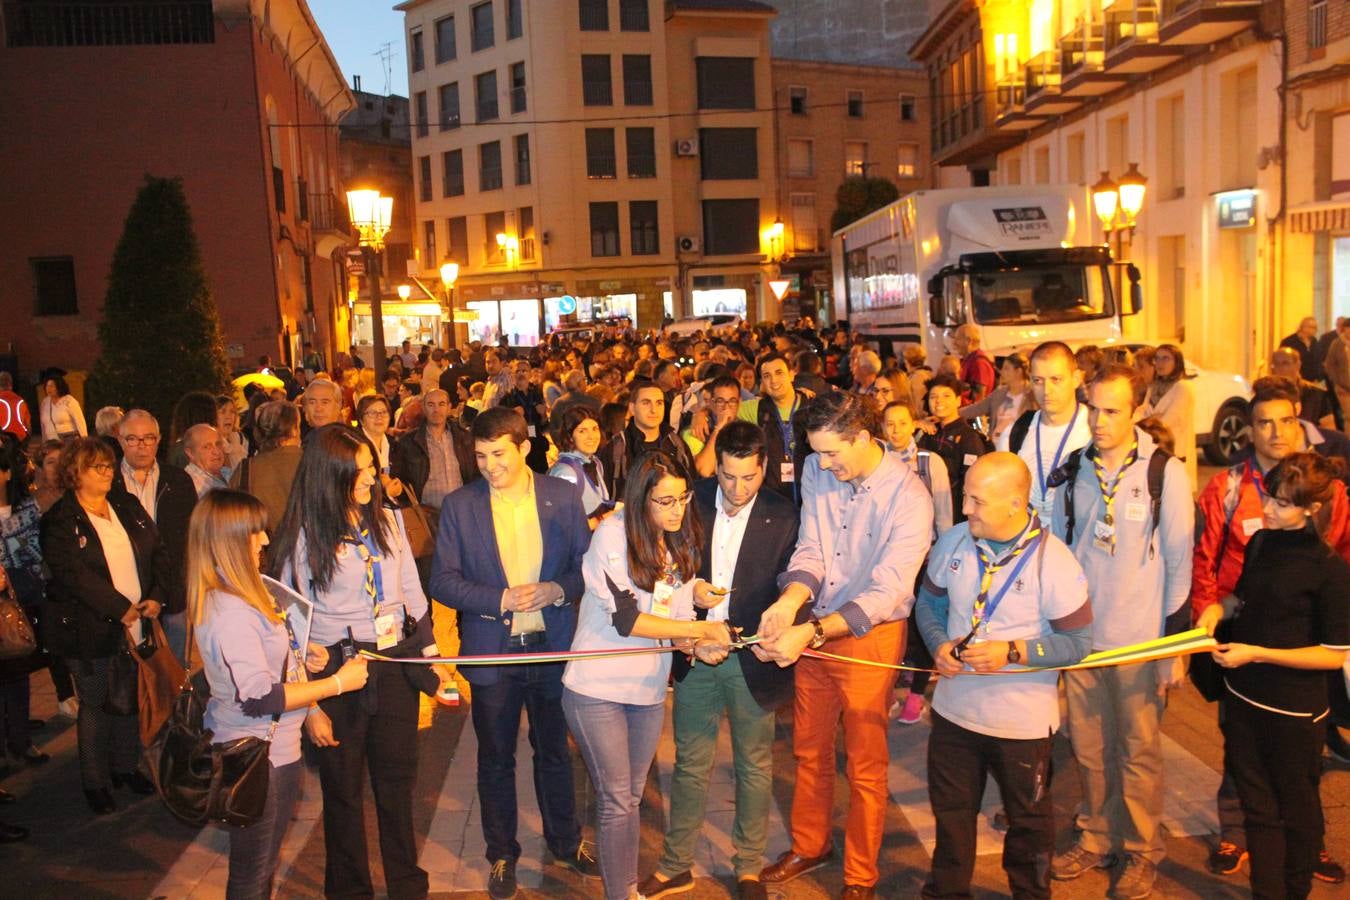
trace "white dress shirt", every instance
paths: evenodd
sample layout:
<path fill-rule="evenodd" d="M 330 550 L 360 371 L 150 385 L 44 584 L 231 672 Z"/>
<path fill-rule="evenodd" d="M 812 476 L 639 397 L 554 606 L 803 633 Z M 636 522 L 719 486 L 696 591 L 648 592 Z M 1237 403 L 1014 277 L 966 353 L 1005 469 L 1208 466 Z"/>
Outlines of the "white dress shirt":
<path fill-rule="evenodd" d="M 113 585 L 127 600 L 129 605 L 137 603 L 142 599 L 141 584 L 134 551 L 129 535 L 114 510 L 109 507 L 109 515 L 107 519 L 92 513 L 88 514 L 102 547 Z"/>
<path fill-rule="evenodd" d="M 124 458 L 120 464 L 120 473 L 123 479 L 127 491 L 139 500 L 142 506 L 153 521 L 157 521 L 158 482 L 160 475 L 160 469 L 157 462 L 153 463 L 147 474 L 143 483 L 137 478 L 136 471 Z"/>
<path fill-rule="evenodd" d="M 711 565 L 712 583 L 714 587 L 728 589 L 732 587 L 736 566 L 754 498 L 733 516 L 725 512 L 723 494 L 719 486 L 716 493 L 715 504 L 716 511 L 711 544 Z M 708 610 L 707 618 L 712 621 L 725 621 L 729 615 L 730 594 L 722 602 Z"/>

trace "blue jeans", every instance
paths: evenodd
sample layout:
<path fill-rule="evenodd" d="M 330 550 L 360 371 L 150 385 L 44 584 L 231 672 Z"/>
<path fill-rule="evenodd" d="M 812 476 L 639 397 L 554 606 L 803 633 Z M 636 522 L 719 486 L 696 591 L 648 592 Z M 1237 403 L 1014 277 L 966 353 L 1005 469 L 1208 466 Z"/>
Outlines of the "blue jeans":
<path fill-rule="evenodd" d="M 488 862 L 504 858 L 514 861 L 522 854 L 517 835 L 516 753 L 522 708 L 528 717 L 530 745 L 533 751 L 533 780 L 547 846 L 556 859 L 570 859 L 576 855 L 581 833 L 576 816 L 572 762 L 567 739 L 567 726 L 560 703 L 563 693 L 561 664 L 526 664 L 500 667 L 498 680 L 490 685 L 473 685 L 470 709 L 478 744 L 477 783 Z"/>
<path fill-rule="evenodd" d="M 639 806 L 664 723 L 664 703 L 649 705 L 632 705 L 597 699 L 565 689 L 562 704 L 566 718 L 587 766 L 597 797 L 596 837 L 599 863 L 606 900 L 625 900 L 637 883 L 640 836 Z"/>
<path fill-rule="evenodd" d="M 299 759 L 283 766 L 270 768 L 267 795 L 262 817 L 251 826 L 231 828 L 226 900 L 266 900 L 271 897 L 272 884 L 284 836 L 293 816 L 300 792 L 303 764 Z"/>

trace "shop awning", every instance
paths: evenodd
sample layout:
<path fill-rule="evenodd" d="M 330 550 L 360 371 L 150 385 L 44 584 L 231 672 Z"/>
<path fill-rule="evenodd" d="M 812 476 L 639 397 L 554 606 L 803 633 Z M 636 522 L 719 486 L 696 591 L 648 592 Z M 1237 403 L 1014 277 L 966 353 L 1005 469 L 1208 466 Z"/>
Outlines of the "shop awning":
<path fill-rule="evenodd" d="M 1290 230 L 1295 233 L 1316 233 L 1334 231 L 1350 231 L 1350 200 L 1337 200 L 1308 203 L 1292 207 L 1289 211 Z"/>
<path fill-rule="evenodd" d="M 384 316 L 439 316 L 443 313 L 441 304 L 434 302 L 393 301 L 385 300 L 382 304 L 382 312 Z M 369 299 L 355 301 L 352 314 L 362 316 L 371 316 L 371 311 Z"/>

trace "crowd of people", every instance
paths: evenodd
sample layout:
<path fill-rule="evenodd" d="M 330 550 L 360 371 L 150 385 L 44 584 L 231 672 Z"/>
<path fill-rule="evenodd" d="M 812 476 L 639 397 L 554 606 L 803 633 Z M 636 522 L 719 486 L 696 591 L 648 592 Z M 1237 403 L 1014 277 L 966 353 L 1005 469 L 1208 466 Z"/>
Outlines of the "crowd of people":
<path fill-rule="evenodd" d="M 735 776 L 734 867 L 738 896 L 752 899 L 819 867 L 842 863 L 844 899 L 873 897 L 888 802 L 888 724 L 931 721 L 926 778 L 938 835 L 923 897 L 969 897 L 984 784 L 992 776 L 1002 796 L 1003 864 L 1014 898 L 1049 897 L 1052 883 L 1111 868 L 1113 898 L 1149 897 L 1164 855 L 1162 727 L 1168 693 L 1187 678 L 1185 657 L 1057 673 L 1086 657 L 1202 627 L 1219 640 L 1190 672 L 1218 700 L 1225 759 L 1211 872 L 1233 876 L 1247 863 L 1254 897 L 1307 897 L 1312 880 L 1345 877 L 1324 846 L 1319 782 L 1323 747 L 1350 760 L 1338 727 L 1350 725 L 1342 668 L 1350 641 L 1350 509 L 1343 480 L 1347 439 L 1328 425 L 1350 400 L 1340 381 L 1350 329 L 1346 322 L 1313 367 L 1315 321 L 1284 342 L 1252 389 L 1250 449 L 1203 485 L 1197 483 L 1194 400 L 1180 347 L 1077 348 L 1053 341 L 994 361 L 973 324 L 954 330 L 951 354 L 931 367 L 917 344 L 886 360 L 859 335 L 800 322 L 675 338 L 638 334 L 624 323 L 529 348 L 399 349 L 378 384 L 372 368 L 344 353 L 329 366 L 313 349 L 274 386 L 250 382 L 239 395 L 185 394 L 166 429 L 145 409 L 99 408 L 92 429 L 59 372 L 43 380 L 36 428 L 9 375 L 0 372 L 0 585 L 38 624 L 41 652 L 0 664 L 0 728 L 13 765 L 42 765 L 29 714 L 30 673 L 48 668 L 63 715 L 76 718 L 82 788 L 92 814 L 113 813 L 122 790 L 149 795 L 134 707 L 125 708 L 128 651 L 154 623 L 183 663 L 203 668 L 211 688 L 206 722 L 219 742 L 249 735 L 269 739 L 271 776 L 262 820 L 230 831 L 229 897 L 267 897 L 299 791 L 303 742 L 309 742 L 322 789 L 326 896 L 374 896 L 362 803 L 367 778 L 374 792 L 385 891 L 394 899 L 426 896 L 413 819 L 419 697 L 449 690 L 455 671 L 414 661 L 441 656 L 431 619 L 454 612 L 462 655 L 554 654 L 555 660 L 465 666 L 490 896 L 513 897 L 520 854 L 515 751 L 522 715 L 528 722 L 543 836 L 554 863 L 599 882 L 606 900 L 665 897 L 689 890 L 723 712 L 731 731 Z M 669 703 L 676 757 L 661 857 L 651 872 L 639 869 L 639 808 Z M 791 708 L 793 771 L 789 850 L 765 866 L 776 715 Z M 1071 841 L 1058 853 L 1052 810 L 1051 740 L 1067 729 L 1083 790 Z M 306 597 L 314 609 L 303 645 L 262 574 Z M 597 801 L 592 843 L 576 808 L 571 743 L 582 757 Z M 833 846 L 839 732 L 847 748 L 843 847 Z M 28 830 L 5 822 L 0 841 L 23 840 Z M 569 651 L 648 651 L 605 657 Z"/>

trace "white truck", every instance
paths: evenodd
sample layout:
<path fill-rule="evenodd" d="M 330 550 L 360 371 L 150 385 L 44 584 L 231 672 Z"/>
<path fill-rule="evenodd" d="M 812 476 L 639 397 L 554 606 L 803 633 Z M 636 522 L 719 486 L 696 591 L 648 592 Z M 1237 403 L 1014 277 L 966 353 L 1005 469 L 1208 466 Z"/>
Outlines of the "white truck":
<path fill-rule="evenodd" d="M 835 313 L 884 354 L 899 358 L 905 344 L 922 344 L 931 367 L 952 351 L 951 338 L 956 327 L 969 322 L 981 325 L 982 347 L 993 357 L 1029 351 L 1044 340 L 1060 340 L 1074 348 L 1088 344 L 1103 346 L 1122 344 L 1122 317 L 1137 314 L 1142 308 L 1139 270 L 1131 263 L 1115 263 L 1107 247 L 1093 243 L 1094 216 L 1089 190 L 1083 185 L 1034 185 L 915 191 L 835 232 L 832 243 Z M 1197 444 L 1218 464 L 1246 443 L 1245 401 L 1249 393 L 1244 378 L 1214 374 L 1221 383 L 1213 390 L 1197 384 Z"/>

